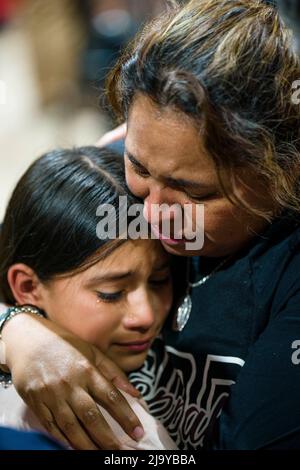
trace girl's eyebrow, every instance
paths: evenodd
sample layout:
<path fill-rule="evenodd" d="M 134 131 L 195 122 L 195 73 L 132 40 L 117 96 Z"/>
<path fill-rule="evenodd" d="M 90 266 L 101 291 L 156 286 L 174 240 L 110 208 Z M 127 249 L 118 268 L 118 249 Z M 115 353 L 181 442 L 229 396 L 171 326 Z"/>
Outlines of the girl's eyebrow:
<path fill-rule="evenodd" d="M 114 281 L 121 280 L 125 278 L 127 278 L 133 275 L 132 271 L 128 271 L 124 272 L 121 272 L 109 273 L 101 275 L 97 275 L 88 280 L 88 284 L 96 284 L 100 282 L 107 281 Z"/>
<path fill-rule="evenodd" d="M 109 273 L 101 275 L 97 275 L 93 277 L 88 280 L 88 285 L 92 285 L 105 281 L 116 281 L 124 279 L 131 277 L 134 273 L 131 271 L 127 271 L 125 272 L 121 272 Z M 168 267 L 169 267 L 169 261 L 167 260 L 162 263 L 158 266 L 154 268 L 154 271 L 160 271 Z"/>

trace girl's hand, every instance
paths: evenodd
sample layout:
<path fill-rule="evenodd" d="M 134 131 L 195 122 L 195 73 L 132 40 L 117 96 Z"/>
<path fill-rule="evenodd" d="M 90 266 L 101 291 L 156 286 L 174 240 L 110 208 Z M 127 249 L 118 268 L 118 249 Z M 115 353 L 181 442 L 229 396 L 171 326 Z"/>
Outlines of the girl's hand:
<path fill-rule="evenodd" d="M 137 441 L 143 434 L 142 425 L 116 386 L 136 397 L 140 395 L 128 381 L 125 375 L 117 366 L 95 347 L 72 335 L 48 320 L 28 314 L 19 314 L 4 325 L 2 335 L 6 348 L 7 364 L 11 371 L 15 387 L 24 400 L 37 416 L 46 430 L 56 438 L 76 449 L 120 449 L 121 445 L 113 434 L 98 408 L 97 403 L 101 404 L 119 423 L 127 434 Z"/>

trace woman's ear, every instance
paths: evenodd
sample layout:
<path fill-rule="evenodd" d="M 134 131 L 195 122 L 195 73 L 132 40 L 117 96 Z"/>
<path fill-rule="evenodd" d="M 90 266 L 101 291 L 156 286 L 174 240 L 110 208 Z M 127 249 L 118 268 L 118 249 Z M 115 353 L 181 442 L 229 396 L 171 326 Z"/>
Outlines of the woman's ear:
<path fill-rule="evenodd" d="M 13 265 L 9 268 L 7 276 L 8 282 L 14 297 L 17 303 L 21 305 L 24 304 L 30 304 L 35 306 L 39 308 L 43 308 L 42 285 L 40 281 L 33 270 L 26 265 L 22 263 L 18 263 Z"/>

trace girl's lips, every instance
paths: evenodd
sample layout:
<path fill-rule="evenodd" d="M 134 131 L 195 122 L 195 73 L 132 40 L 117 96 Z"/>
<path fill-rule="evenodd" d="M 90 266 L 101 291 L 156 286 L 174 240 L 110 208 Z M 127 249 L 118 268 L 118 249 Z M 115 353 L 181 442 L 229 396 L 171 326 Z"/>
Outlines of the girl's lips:
<path fill-rule="evenodd" d="M 164 235 L 161 233 L 160 233 L 158 228 L 154 226 L 151 226 L 151 229 L 155 237 L 162 241 L 163 242 L 170 245 L 179 245 L 187 243 L 185 242 L 187 241 L 183 238 L 179 239 L 169 238 Z"/>
<path fill-rule="evenodd" d="M 147 341 L 143 343 L 118 343 L 116 344 L 117 346 L 131 351 L 135 351 L 142 352 L 150 348 L 151 344 L 151 341 Z"/>

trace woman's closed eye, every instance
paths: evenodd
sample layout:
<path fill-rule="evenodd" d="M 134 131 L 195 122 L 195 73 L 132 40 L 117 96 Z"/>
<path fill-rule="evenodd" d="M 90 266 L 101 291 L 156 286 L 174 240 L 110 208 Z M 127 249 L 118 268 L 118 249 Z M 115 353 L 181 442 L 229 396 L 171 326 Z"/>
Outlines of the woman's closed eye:
<path fill-rule="evenodd" d="M 213 199 L 214 199 L 220 196 L 220 193 L 216 192 L 215 192 L 213 193 L 212 193 L 204 195 L 194 195 L 186 193 L 187 197 L 188 195 L 189 199 L 191 199 L 198 202 L 207 201 Z"/>
<path fill-rule="evenodd" d="M 149 173 L 147 171 L 133 165 L 132 164 L 134 172 L 139 176 L 143 177 L 144 178 L 148 177 L 149 175 Z"/>
<path fill-rule="evenodd" d="M 128 160 L 132 169 L 137 175 L 145 178 L 149 176 L 149 174 L 147 170 L 142 166 L 138 164 L 138 163 L 134 161 L 130 158 L 128 158 Z"/>
<path fill-rule="evenodd" d="M 167 274 L 169 275 L 159 278 L 155 279 L 151 279 L 149 280 L 149 284 L 154 287 L 158 287 L 169 283 L 170 281 L 171 283 L 171 274 Z"/>

